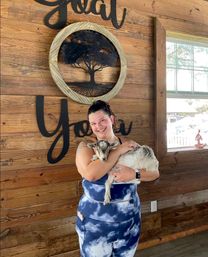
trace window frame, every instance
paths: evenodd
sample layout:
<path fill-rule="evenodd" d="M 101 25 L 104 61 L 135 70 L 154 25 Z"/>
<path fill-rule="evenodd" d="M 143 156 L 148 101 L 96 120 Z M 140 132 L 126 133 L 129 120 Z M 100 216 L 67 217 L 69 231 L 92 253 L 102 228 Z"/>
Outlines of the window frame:
<path fill-rule="evenodd" d="M 155 116 L 155 148 L 156 154 L 159 160 L 163 160 L 166 156 L 183 153 L 185 151 L 187 152 L 191 159 L 197 151 L 204 151 L 208 152 L 208 149 L 195 149 L 194 147 L 189 149 L 172 149 L 168 153 L 167 148 L 167 142 L 166 133 L 167 129 L 166 116 L 166 98 L 167 94 L 166 89 L 166 39 L 169 33 L 187 34 L 194 37 L 198 37 L 202 40 L 208 40 L 208 26 L 201 24 L 183 21 L 179 21 L 173 20 L 166 18 L 155 18 L 155 83 L 156 81 L 155 94 L 156 99 L 155 102 L 155 107 L 156 111 Z"/>

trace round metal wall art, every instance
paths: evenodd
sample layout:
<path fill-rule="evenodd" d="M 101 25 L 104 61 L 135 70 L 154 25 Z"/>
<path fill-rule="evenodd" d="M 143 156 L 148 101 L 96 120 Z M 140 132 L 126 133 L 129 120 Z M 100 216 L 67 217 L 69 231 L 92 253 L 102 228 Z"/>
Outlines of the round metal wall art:
<path fill-rule="evenodd" d="M 117 94 L 124 84 L 127 68 L 127 62 L 123 50 L 115 36 L 103 27 L 94 23 L 86 22 L 77 22 L 66 27 L 59 32 L 54 39 L 51 45 L 49 56 L 49 65 L 51 74 L 54 81 L 61 91 L 66 95 L 75 101 L 80 103 L 89 104 L 98 99 L 108 101 Z"/>

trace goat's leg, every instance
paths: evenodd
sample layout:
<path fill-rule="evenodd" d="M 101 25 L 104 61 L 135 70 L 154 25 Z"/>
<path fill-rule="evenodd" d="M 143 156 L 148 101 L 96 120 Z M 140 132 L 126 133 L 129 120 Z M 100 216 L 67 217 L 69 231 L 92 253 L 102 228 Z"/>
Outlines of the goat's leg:
<path fill-rule="evenodd" d="M 110 193 L 111 184 L 113 183 L 114 177 L 113 175 L 108 175 L 108 178 L 105 183 L 105 190 L 104 201 L 104 205 L 110 203 L 111 197 L 111 191 Z"/>

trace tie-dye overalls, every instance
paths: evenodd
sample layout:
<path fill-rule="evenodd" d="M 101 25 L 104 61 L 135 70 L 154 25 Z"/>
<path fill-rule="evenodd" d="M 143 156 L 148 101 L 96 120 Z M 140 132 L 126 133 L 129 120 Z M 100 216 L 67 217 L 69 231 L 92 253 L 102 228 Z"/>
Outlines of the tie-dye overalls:
<path fill-rule="evenodd" d="M 82 257 L 133 257 L 137 247 L 140 234 L 140 221 L 141 215 L 139 198 L 137 192 L 137 185 L 133 184 L 112 184 L 111 189 L 111 203 L 105 205 L 103 204 L 105 191 L 105 182 L 107 178 L 107 174 L 100 179 L 94 182 L 90 182 L 83 178 L 82 184 L 84 191 L 84 193 L 80 200 L 78 207 L 78 212 L 76 226 L 76 230 L 79 237 L 80 251 Z"/>

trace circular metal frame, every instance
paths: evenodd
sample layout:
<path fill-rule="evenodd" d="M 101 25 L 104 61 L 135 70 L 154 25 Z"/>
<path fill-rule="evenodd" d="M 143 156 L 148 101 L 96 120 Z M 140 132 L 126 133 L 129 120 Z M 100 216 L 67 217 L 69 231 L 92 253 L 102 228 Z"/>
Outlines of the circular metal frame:
<path fill-rule="evenodd" d="M 115 36 L 114 36 L 107 30 L 103 27 L 94 23 L 86 22 L 77 22 L 66 27 L 59 32 L 54 39 L 52 43 L 50 48 L 49 59 L 49 65 L 52 77 L 54 81 L 63 93 L 71 98 L 75 101 L 81 103 L 88 104 L 92 104 L 92 102 L 99 99 L 101 100 L 108 101 L 117 94 L 122 87 L 124 83 L 126 75 L 127 69 L 127 62 L 123 51 L 118 41 Z M 116 49 L 118 53 L 120 60 L 120 73 L 117 81 L 114 87 L 110 91 L 103 95 L 94 97 L 87 97 L 77 93 L 70 88 L 65 82 L 60 72 L 58 65 L 58 58 L 59 50 L 62 44 L 66 37 L 75 32 L 79 31 L 81 30 L 90 30 L 95 31 L 100 33 L 110 40 Z"/>

